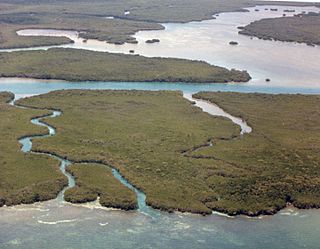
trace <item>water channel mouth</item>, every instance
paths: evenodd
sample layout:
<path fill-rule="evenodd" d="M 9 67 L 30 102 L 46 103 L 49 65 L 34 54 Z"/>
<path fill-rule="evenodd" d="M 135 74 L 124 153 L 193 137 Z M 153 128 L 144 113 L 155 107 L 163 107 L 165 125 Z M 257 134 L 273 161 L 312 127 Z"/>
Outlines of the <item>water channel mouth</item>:
<path fill-rule="evenodd" d="M 46 127 L 48 130 L 48 134 L 44 135 L 27 136 L 20 139 L 19 142 L 22 146 L 21 151 L 25 153 L 44 154 L 54 158 L 60 162 L 60 169 L 61 173 L 67 177 L 68 181 L 68 185 L 58 194 L 57 199 L 60 202 L 64 202 L 64 195 L 66 190 L 71 188 L 76 185 L 75 178 L 66 170 L 68 166 L 74 162 L 53 154 L 40 152 L 42 153 L 32 151 L 32 139 L 41 139 L 56 135 L 56 129 L 52 126 L 43 121 L 44 118 L 54 118 L 62 115 L 62 111 L 52 110 L 52 113 L 44 116 L 38 117 L 31 119 L 31 123 L 40 126 Z M 135 192 L 137 197 L 138 207 L 138 211 L 150 217 L 155 218 L 159 216 L 161 213 L 149 207 L 146 203 L 146 195 L 141 191 L 128 182 L 116 169 L 112 168 L 108 165 L 97 162 L 96 163 L 107 167 L 112 170 L 113 176 L 125 186 Z M 32 108 L 16 105 L 14 100 L 11 104 L 16 107 L 21 108 L 28 109 L 32 109 Z"/>

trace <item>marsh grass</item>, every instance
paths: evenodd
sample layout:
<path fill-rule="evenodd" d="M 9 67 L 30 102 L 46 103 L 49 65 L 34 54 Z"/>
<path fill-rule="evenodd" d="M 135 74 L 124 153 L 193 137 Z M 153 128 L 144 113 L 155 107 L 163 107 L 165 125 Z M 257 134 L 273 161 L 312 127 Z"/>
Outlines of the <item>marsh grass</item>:
<path fill-rule="evenodd" d="M 242 29 L 239 33 L 244 35 L 255 36 L 261 39 L 273 40 L 272 39 L 281 41 L 292 42 L 305 43 L 309 45 L 320 45 L 320 14 L 310 13 L 311 14 L 298 15 L 291 17 L 270 18 L 257 21 L 253 22 Z"/>
<path fill-rule="evenodd" d="M 72 90 L 68 91 L 57 91 L 35 97 L 20 100 L 19 104 L 30 107 L 59 109 L 63 110 L 63 115 L 46 121 L 57 128 L 57 136 L 35 141 L 34 148 L 40 151 L 45 151 L 60 155 L 76 162 L 87 161 L 99 161 L 116 168 L 124 178 L 146 194 L 148 204 L 154 207 L 168 211 L 178 210 L 206 214 L 212 213 L 205 203 L 216 198 L 216 194 L 206 183 L 205 179 L 209 173 L 217 171 L 221 165 L 220 161 L 198 160 L 184 156 L 182 152 L 204 143 L 213 137 L 229 139 L 239 133 L 239 128 L 223 118 L 216 118 L 204 113 L 182 97 L 182 93 L 163 91 L 156 92 L 144 91 L 99 91 Z M 87 191 L 78 191 L 77 194 L 80 200 L 87 198 Z M 90 193 L 89 197 L 93 199 L 97 195 Z M 94 185 L 94 179 L 87 179 Z M 229 172 L 233 167 L 228 167 Z M 96 174 L 92 173 L 93 178 Z"/>
<path fill-rule="evenodd" d="M 137 208 L 137 202 L 136 197 L 134 192 L 126 187 L 115 178 L 112 173 L 110 168 L 106 166 L 97 164 L 87 163 L 89 164 L 75 164 L 68 167 L 67 170 L 70 173 L 75 177 L 76 182 L 76 186 L 70 189 L 65 192 L 65 200 L 74 203 L 83 203 L 96 200 L 100 196 L 99 201 L 101 205 L 112 208 L 118 208 L 126 210 L 131 210 Z"/>
<path fill-rule="evenodd" d="M 253 129 L 252 133 L 238 139 L 227 141 L 216 141 L 213 147 L 204 148 L 194 154 L 199 157 L 214 156 L 227 164 L 235 166 L 241 173 L 230 172 L 230 174 L 212 175 L 206 180 L 213 190 L 219 193 L 219 201 L 212 202 L 209 206 L 215 209 L 232 214 L 241 213 L 252 215 L 263 213 L 269 214 L 274 213 L 289 203 L 300 208 L 310 208 L 320 207 L 320 158 L 319 154 L 320 148 L 320 95 L 280 95 L 258 94 L 200 92 L 194 96 L 217 104 L 225 110 L 236 116 L 243 117 Z"/>
<path fill-rule="evenodd" d="M 180 59 L 164 58 L 150 58 L 139 56 L 96 52 L 83 50 L 55 48 L 47 51 L 29 51 L 6 53 L 0 53 L 0 77 L 22 77 L 46 79 L 59 79 L 73 81 L 116 81 L 155 82 L 228 82 L 232 81 L 239 82 L 244 82 L 250 80 L 250 76 L 246 71 L 230 70 L 221 67 L 213 66 L 205 62 Z"/>
<path fill-rule="evenodd" d="M 7 205 L 13 205 L 25 203 L 30 203 L 52 199 L 56 197 L 58 193 L 67 183 L 67 179 L 59 172 L 59 165 L 57 161 L 49 157 L 44 155 L 26 154 L 20 151 L 18 139 L 28 134 L 47 134 L 46 128 L 36 127 L 30 123 L 30 119 L 35 116 L 44 115 L 46 111 L 39 111 L 20 109 L 6 104 L 13 99 L 14 95 L 10 93 L 0 92 L 0 98 L 0 158 L 0 206 Z"/>

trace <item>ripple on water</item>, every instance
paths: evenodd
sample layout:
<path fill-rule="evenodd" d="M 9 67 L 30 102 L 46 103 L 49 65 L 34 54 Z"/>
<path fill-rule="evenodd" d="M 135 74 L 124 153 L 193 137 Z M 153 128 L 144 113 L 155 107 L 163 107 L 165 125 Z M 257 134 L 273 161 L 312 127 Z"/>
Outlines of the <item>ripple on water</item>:
<path fill-rule="evenodd" d="M 73 223 L 77 221 L 77 219 L 71 219 L 69 220 L 63 220 L 53 221 L 49 221 L 37 220 L 38 223 L 42 224 L 51 225 L 55 225 L 63 223 Z"/>

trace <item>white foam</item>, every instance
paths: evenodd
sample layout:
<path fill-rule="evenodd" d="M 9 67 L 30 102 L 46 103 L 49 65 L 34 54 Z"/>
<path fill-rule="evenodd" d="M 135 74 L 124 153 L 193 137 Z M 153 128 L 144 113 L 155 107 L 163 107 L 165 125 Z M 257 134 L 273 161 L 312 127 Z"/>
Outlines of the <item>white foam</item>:
<path fill-rule="evenodd" d="M 69 219 L 71 220 L 66 220 L 50 221 L 46 221 L 38 220 L 38 223 L 42 224 L 51 225 L 55 225 L 63 223 L 70 223 L 75 222 L 78 220 L 76 219 Z"/>
<path fill-rule="evenodd" d="M 100 226 L 105 226 L 109 224 L 110 223 L 107 222 L 103 223 L 99 223 Z"/>

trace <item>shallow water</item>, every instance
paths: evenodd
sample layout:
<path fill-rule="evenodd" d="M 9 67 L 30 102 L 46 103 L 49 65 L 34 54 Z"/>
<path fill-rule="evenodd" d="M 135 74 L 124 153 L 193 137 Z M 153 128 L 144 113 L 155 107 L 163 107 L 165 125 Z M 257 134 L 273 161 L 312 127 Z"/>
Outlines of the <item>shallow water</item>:
<path fill-rule="evenodd" d="M 54 201 L 40 203 L 29 206 L 22 206 L 0 209 L 0 248 L 134 248 L 203 248 L 212 248 L 227 249 L 242 248 L 246 249 L 255 248 L 289 248 L 296 249 L 305 248 L 312 249 L 319 248 L 319 225 L 320 219 L 319 212 L 315 210 L 303 211 L 292 209 L 285 210 L 274 216 L 261 219 L 231 218 L 215 215 L 204 217 L 193 215 L 171 214 L 162 214 L 157 220 L 135 212 L 107 211 L 103 209 L 65 204 Z"/>
<path fill-rule="evenodd" d="M 228 249 L 241 248 L 245 249 L 266 248 L 275 248 L 298 249 L 303 248 L 314 249 L 319 248 L 320 220 L 320 210 L 298 210 L 291 208 L 283 210 L 274 216 L 259 218 L 250 218 L 242 217 L 230 218 L 217 213 L 207 217 L 202 217 L 197 215 L 171 214 L 156 212 L 157 216 L 153 215 L 145 215 L 143 210 L 130 212 L 117 211 L 101 207 L 97 202 L 89 203 L 82 205 L 74 205 L 63 202 L 58 199 L 46 202 L 20 206 L 0 208 L 0 248 L 104 248 L 130 248 L 134 249 L 149 248 L 178 248 L 203 249 L 210 248 Z M 7 90 L 14 92 L 19 97 L 29 96 L 60 89 L 126 89 L 161 90 L 181 90 L 186 94 L 201 91 L 199 90 L 280 93 L 320 93 L 320 88 L 275 87 L 232 84 L 196 84 L 140 83 L 86 82 L 75 82 L 51 81 L 24 79 L 0 79 L 0 91 Z M 145 198 L 141 194 L 138 198 Z"/>
<path fill-rule="evenodd" d="M 273 6 L 279 11 L 270 11 L 271 6 L 265 5 L 252 8 L 248 8 L 249 12 L 222 13 L 215 16 L 216 19 L 199 22 L 192 22 L 183 24 L 179 23 L 170 23 L 164 24 L 166 30 L 154 31 L 144 31 L 138 32 L 135 36 L 139 43 L 135 44 L 113 45 L 102 41 L 92 40 L 88 40 L 84 43 L 82 38 L 78 38 L 78 33 L 74 31 L 52 30 L 22 30 L 17 33 L 21 35 L 29 35 L 40 36 L 44 35 L 53 36 L 66 36 L 73 40 L 74 44 L 63 45 L 57 47 L 65 47 L 92 50 L 95 51 L 124 53 L 128 54 L 130 50 L 134 50 L 136 54 L 152 57 L 156 56 L 165 57 L 171 57 L 201 60 L 207 61 L 212 64 L 230 68 L 235 68 L 244 70 L 248 70 L 253 79 L 249 84 L 258 85 L 281 86 L 293 86 L 320 87 L 320 70 L 317 69 L 320 62 L 320 46 L 312 47 L 302 44 L 261 40 L 238 34 L 237 26 L 244 26 L 253 21 L 265 18 L 270 18 L 279 17 L 283 15 L 285 9 L 292 9 L 297 10 L 293 13 L 286 13 L 287 17 L 304 11 L 308 12 L 310 11 L 319 12 L 320 9 L 315 7 L 291 7 Z M 154 38 L 160 39 L 161 43 L 150 44 L 146 44 L 145 41 Z M 236 41 L 240 44 L 236 46 L 228 45 L 230 41 Z M 271 79 L 271 82 L 266 83 L 265 78 Z M 4 51 L 14 51 L 22 49 L 15 49 L 16 50 L 1 50 Z M 36 48 L 39 49 L 48 49 L 49 47 Z M 33 50 L 34 48 L 23 49 L 24 50 Z M 259 12 L 254 10 L 259 8 Z"/>
<path fill-rule="evenodd" d="M 103 208 L 96 202 L 79 205 L 68 204 L 58 199 L 46 202 L 12 207 L 0 208 L 0 248 L 130 248 L 134 249 L 167 248 L 232 249 L 237 248 L 250 249 L 263 248 L 298 249 L 302 248 L 315 249 L 320 247 L 320 210 L 299 210 L 288 208 L 271 217 L 250 218 L 242 217 L 230 218 L 216 213 L 207 217 L 193 215 L 160 213 L 159 217 L 153 218 L 140 212 L 125 212 Z M 167 56 L 206 60 L 213 64 L 249 70 L 255 79 L 248 84 L 201 84 L 106 82 L 71 82 L 22 79 L 0 79 L 0 90 L 12 91 L 18 97 L 25 97 L 60 89 L 123 89 L 158 90 L 179 90 L 187 94 L 202 91 L 221 91 L 320 94 L 319 47 L 313 48 L 304 45 L 264 41 L 236 35 L 236 26 L 245 24 L 255 18 L 261 18 L 265 15 L 282 15 L 282 12 L 274 13 L 261 11 L 248 13 L 221 14 L 214 20 L 184 24 L 166 24 L 166 31 L 156 31 L 140 32 L 136 35 L 140 43 L 136 45 L 115 46 L 103 43 L 103 50 L 123 52 L 127 52 L 131 49 L 148 56 Z M 101 44 L 90 40 L 85 44 L 81 42 L 78 46 L 91 46 L 98 50 Z M 161 43 L 147 45 L 143 41 L 150 38 L 161 38 Z M 227 44 L 232 39 L 240 42 L 239 47 L 231 47 Z M 271 78 L 271 82 L 267 84 L 263 81 L 266 77 Z M 68 35 L 78 35 L 72 32 Z M 76 46 L 76 44 L 66 46 Z"/>
<path fill-rule="evenodd" d="M 252 129 L 245 121 L 226 112 L 221 108 L 218 106 L 209 102 L 199 99 L 193 98 L 191 93 L 184 93 L 183 96 L 190 101 L 194 102 L 196 107 L 200 107 L 203 111 L 215 116 L 221 116 L 229 119 L 234 123 L 240 126 L 241 129 L 240 134 L 242 135 L 246 133 L 251 133 Z"/>

